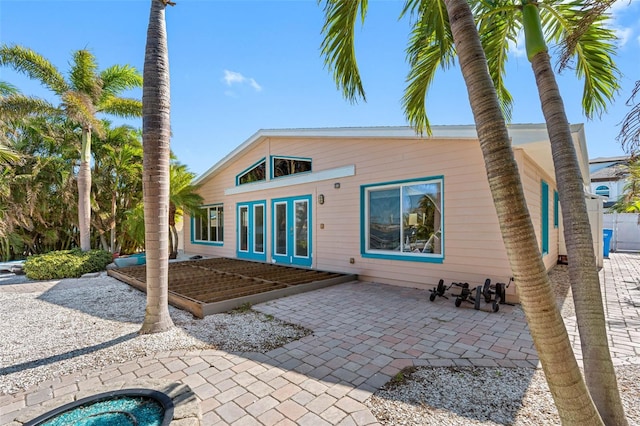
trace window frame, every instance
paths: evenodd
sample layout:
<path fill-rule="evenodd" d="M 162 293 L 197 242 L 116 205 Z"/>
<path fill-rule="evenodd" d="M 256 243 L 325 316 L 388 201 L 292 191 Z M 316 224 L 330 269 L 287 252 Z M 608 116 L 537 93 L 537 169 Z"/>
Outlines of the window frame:
<path fill-rule="evenodd" d="M 601 185 L 598 185 L 595 189 L 595 194 L 599 196 L 606 197 L 608 200 L 610 197 L 611 189 L 609 185 L 603 185 L 605 184 Z M 604 191 L 605 188 L 606 190 L 606 195 L 598 192 L 600 191 Z"/>
<path fill-rule="evenodd" d="M 269 175 L 271 180 L 285 178 L 313 172 L 313 163 L 312 158 L 304 157 L 287 156 L 279 155 L 271 155 L 270 158 L 270 166 Z M 276 171 L 275 162 L 278 159 L 290 160 L 301 161 L 305 161 L 310 163 L 310 170 L 302 172 L 294 173 L 288 175 L 280 176 L 275 176 L 275 169 Z"/>
<path fill-rule="evenodd" d="M 191 216 L 190 220 L 191 224 L 191 243 L 194 244 L 204 245 L 223 246 L 224 244 L 224 203 L 216 203 L 214 204 L 201 205 L 200 209 L 206 209 L 207 211 L 205 218 L 207 225 L 207 233 L 210 238 L 210 227 L 208 222 L 211 218 L 211 209 L 215 209 L 218 210 L 218 228 L 222 230 L 222 238 L 214 241 L 210 239 L 208 240 L 200 240 L 196 239 L 196 219 L 204 219 L 192 216 Z M 220 222 L 220 213 L 222 213 L 222 219 Z"/>
<path fill-rule="evenodd" d="M 267 180 L 267 168 L 266 157 L 263 158 L 254 163 L 243 171 L 236 175 L 235 182 L 236 180 L 236 186 L 248 185 L 254 183 L 263 182 Z M 264 179 L 259 180 L 252 182 L 240 183 L 240 179 L 264 163 L 265 168 Z"/>
<path fill-rule="evenodd" d="M 361 256 L 365 258 L 372 258 L 405 261 L 431 263 L 443 263 L 445 256 L 445 237 L 444 184 L 444 175 L 438 175 L 405 180 L 385 182 L 363 185 L 361 187 L 360 213 L 361 217 L 360 236 Z M 401 218 L 402 216 L 402 187 L 420 184 L 432 184 L 437 182 L 440 187 L 440 229 L 441 253 L 415 253 L 389 250 L 373 249 L 368 249 L 369 233 L 369 212 L 370 208 L 368 195 L 373 190 L 378 190 L 400 188 L 400 194 Z"/>

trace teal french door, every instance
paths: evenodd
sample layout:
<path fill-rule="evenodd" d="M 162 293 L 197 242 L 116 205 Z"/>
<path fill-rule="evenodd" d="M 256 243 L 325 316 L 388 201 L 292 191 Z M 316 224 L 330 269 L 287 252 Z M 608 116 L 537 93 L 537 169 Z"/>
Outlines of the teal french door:
<path fill-rule="evenodd" d="M 312 263 L 311 195 L 276 199 L 272 200 L 272 216 L 273 220 L 272 233 L 272 259 L 279 263 L 311 267 Z"/>
<path fill-rule="evenodd" d="M 266 243 L 265 239 L 266 211 L 266 202 L 264 201 L 257 201 L 237 204 L 237 257 L 242 258 L 262 261 L 266 261 Z"/>

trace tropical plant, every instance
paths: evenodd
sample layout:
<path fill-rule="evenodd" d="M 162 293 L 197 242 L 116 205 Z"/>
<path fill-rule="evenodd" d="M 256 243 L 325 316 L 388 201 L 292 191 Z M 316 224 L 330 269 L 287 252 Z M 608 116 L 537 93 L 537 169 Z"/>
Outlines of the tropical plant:
<path fill-rule="evenodd" d="M 146 282 L 147 302 L 144 321 L 140 330 L 143 334 L 161 332 L 170 329 L 173 325 L 168 309 L 168 237 L 169 185 L 170 137 L 170 82 L 165 10 L 167 5 L 175 5 L 167 0 L 151 0 L 151 6 L 147 34 L 143 75 L 144 79 L 143 90 L 143 188 L 146 260 Z"/>
<path fill-rule="evenodd" d="M 78 227 L 80 234 L 80 247 L 84 252 L 91 248 L 90 225 L 91 221 L 91 172 L 90 167 L 92 134 L 104 135 L 103 125 L 96 116 L 97 113 L 105 113 L 121 117 L 139 117 L 142 113 L 140 100 L 118 97 L 121 92 L 142 86 L 142 78 L 134 67 L 115 65 L 99 72 L 95 58 L 88 50 L 79 50 L 74 53 L 67 81 L 56 67 L 41 55 L 25 47 L 4 44 L 0 48 L 0 66 L 10 66 L 15 70 L 39 81 L 60 99 L 59 107 L 41 99 L 19 95 L 10 96 L 0 104 L 0 111 L 7 111 L 17 114 L 28 112 L 50 114 L 57 113 L 59 109 L 72 122 L 81 127 L 82 131 L 80 154 L 80 164 L 77 177 L 78 193 Z"/>
<path fill-rule="evenodd" d="M 626 183 L 623 189 L 623 193 L 611 208 L 614 211 L 622 213 L 640 213 L 640 159 L 635 158 L 628 166 L 625 176 Z"/>
<path fill-rule="evenodd" d="M 504 243 L 519 292 L 520 300 L 550 388 L 564 424 L 603 424 L 589 394 L 572 350 L 566 329 L 556 305 L 528 211 L 503 114 L 484 53 L 469 4 L 464 0 L 447 0 L 432 2 L 421 0 L 407 0 L 403 13 L 411 12 L 414 17 L 409 46 L 407 50 L 410 69 L 404 98 L 405 114 L 412 125 L 420 132 L 430 128 L 424 103 L 429 84 L 438 66 L 450 66 L 453 62 L 453 54 L 455 48 L 468 92 L 482 153 Z M 368 1 L 324 0 L 325 20 L 323 31 L 325 37 L 321 47 L 325 62 L 332 71 L 337 84 L 347 99 L 352 101 L 365 96 L 355 56 L 354 27 L 359 18 L 364 21 Z M 433 64 L 439 57 L 445 60 Z"/>
<path fill-rule="evenodd" d="M 96 214 L 93 215 L 93 226 L 99 232 L 102 248 L 113 253 L 119 252 L 125 242 L 125 249 L 136 249 L 127 242 L 127 235 L 123 232 L 122 225 L 125 220 L 125 212 L 142 202 L 142 166 L 143 150 L 140 131 L 128 126 L 120 126 L 112 129 L 107 121 L 105 125 L 106 133 L 104 138 L 98 138 L 94 144 L 94 163 L 93 167 L 94 185 L 93 209 Z"/>
<path fill-rule="evenodd" d="M 203 199 L 197 192 L 199 186 L 191 184 L 197 175 L 187 170 L 187 166 L 176 161 L 172 161 L 170 165 L 170 194 L 169 221 L 170 235 L 169 233 L 170 247 L 169 259 L 174 259 L 177 257 L 179 244 L 176 226 L 176 221 L 183 217 L 184 213 L 186 213 L 193 217 L 199 214 Z"/>
<path fill-rule="evenodd" d="M 509 106 L 511 100 L 504 85 L 505 66 L 509 41 L 515 41 L 519 30 L 524 30 L 527 57 L 531 63 L 550 140 L 569 262 L 569 271 L 583 356 L 584 369 L 587 385 L 600 414 L 606 424 L 621 425 L 626 423 L 609 348 L 597 264 L 594 252 L 589 216 L 584 195 L 582 175 L 571 131 L 548 52 L 547 41 L 560 44 L 578 30 L 580 34 L 572 43 L 564 42 L 564 46 L 572 46 L 573 50 L 564 55 L 568 58 L 575 58 L 577 77 L 584 80 L 582 104 L 585 113 L 589 118 L 604 111 L 618 89 L 618 71 L 612 59 L 615 48 L 615 33 L 606 26 L 605 16 L 595 17 L 587 29 L 582 27 L 582 21 L 592 15 L 584 1 L 560 2 L 547 2 L 502 0 L 489 3 L 484 0 L 477 0 L 474 4 L 480 32 L 494 82 L 503 96 L 503 105 Z"/>

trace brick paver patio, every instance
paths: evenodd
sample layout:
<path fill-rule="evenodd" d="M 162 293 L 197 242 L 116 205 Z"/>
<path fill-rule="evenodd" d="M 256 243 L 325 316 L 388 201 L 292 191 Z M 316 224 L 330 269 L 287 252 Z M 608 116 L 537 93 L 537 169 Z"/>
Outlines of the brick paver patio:
<path fill-rule="evenodd" d="M 22 408 L 42 404 L 51 398 L 71 394 L 90 387 L 140 378 L 170 380 L 188 384 L 200 399 L 204 425 L 228 424 L 247 425 L 366 425 L 378 423 L 363 402 L 405 366 L 509 366 L 536 367 L 538 360 L 522 312 L 518 307 L 502 306 L 498 313 L 476 311 L 467 307 L 455 308 L 451 300 L 438 299 L 431 304 L 427 291 L 369 283 L 352 282 L 320 290 L 288 297 L 257 305 L 254 309 L 313 330 L 314 334 L 267 353 L 229 353 L 215 350 L 183 351 L 156 354 L 152 357 L 62 377 L 17 394 L 0 397 L 0 424 L 9 423 Z M 605 305 L 612 353 L 617 364 L 640 364 L 640 255 L 614 253 L 606 262 L 602 273 Z M 580 355 L 575 318 L 565 318 L 577 355 Z"/>

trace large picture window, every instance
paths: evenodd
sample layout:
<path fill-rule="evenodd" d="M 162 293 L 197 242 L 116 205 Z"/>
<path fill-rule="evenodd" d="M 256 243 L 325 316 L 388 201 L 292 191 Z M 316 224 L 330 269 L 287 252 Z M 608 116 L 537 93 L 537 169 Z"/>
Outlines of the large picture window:
<path fill-rule="evenodd" d="M 362 196 L 364 207 L 363 236 L 363 255 L 373 257 L 403 258 L 405 260 L 428 261 L 440 261 L 443 257 L 443 179 L 441 177 L 420 180 L 397 182 L 362 187 Z"/>
<path fill-rule="evenodd" d="M 224 214 L 222 205 L 202 207 L 202 214 L 196 216 L 192 219 L 193 227 L 193 238 L 194 242 L 201 242 L 222 243 L 224 236 Z"/>

